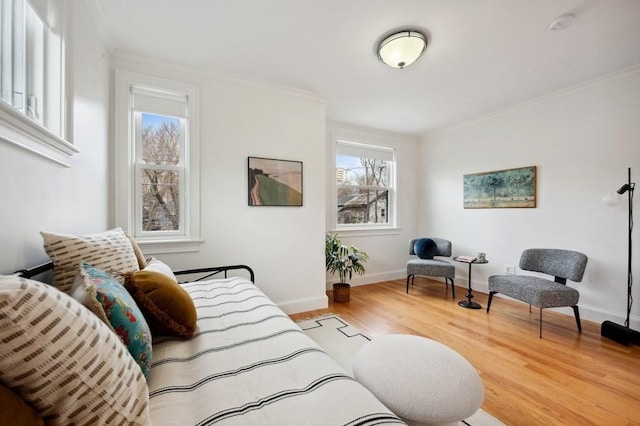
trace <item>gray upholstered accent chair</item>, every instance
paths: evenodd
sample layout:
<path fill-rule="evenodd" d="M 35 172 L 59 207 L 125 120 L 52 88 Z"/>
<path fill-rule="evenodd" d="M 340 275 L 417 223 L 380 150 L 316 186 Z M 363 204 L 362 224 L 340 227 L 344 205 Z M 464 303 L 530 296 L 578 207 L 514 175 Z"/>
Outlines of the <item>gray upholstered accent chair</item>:
<path fill-rule="evenodd" d="M 558 249 L 528 249 L 522 253 L 519 264 L 520 269 L 528 271 L 539 272 L 554 276 L 554 280 L 528 275 L 495 275 L 488 278 L 489 297 L 487 307 L 488 314 L 493 297 L 497 292 L 529 304 L 529 310 L 532 305 L 539 307 L 539 323 L 540 337 L 542 337 L 542 308 L 572 306 L 578 329 L 581 334 L 581 325 L 578 306 L 579 293 L 576 289 L 566 286 L 566 279 L 576 282 L 581 282 L 587 263 L 588 257 L 580 252 Z"/>
<path fill-rule="evenodd" d="M 437 259 L 424 259 L 418 258 L 407 261 L 407 273 L 406 292 L 409 293 L 409 283 L 413 284 L 415 275 L 434 277 L 441 277 L 445 278 L 445 285 L 447 289 L 450 281 L 452 291 L 452 295 L 455 300 L 455 288 L 454 284 L 455 268 L 451 263 L 445 260 Z M 437 238 L 431 238 L 436 244 L 437 248 L 435 256 L 451 257 L 452 243 L 448 240 Z M 416 242 L 420 238 L 410 239 L 409 250 L 409 255 L 416 255 L 414 248 Z"/>

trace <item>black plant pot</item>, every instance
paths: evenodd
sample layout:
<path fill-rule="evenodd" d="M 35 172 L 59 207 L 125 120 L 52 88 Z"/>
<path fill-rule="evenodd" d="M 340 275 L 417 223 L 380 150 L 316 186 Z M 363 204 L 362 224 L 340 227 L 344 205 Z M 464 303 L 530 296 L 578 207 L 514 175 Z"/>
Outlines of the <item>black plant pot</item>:
<path fill-rule="evenodd" d="M 346 283 L 334 283 L 333 286 L 333 301 L 340 303 L 345 303 L 350 301 L 350 284 Z"/>

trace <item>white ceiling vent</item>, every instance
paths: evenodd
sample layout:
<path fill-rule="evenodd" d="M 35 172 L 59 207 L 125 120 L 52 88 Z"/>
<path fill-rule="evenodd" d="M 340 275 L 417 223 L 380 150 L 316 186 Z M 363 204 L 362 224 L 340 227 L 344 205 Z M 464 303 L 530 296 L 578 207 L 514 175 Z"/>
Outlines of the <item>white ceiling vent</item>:
<path fill-rule="evenodd" d="M 566 28 L 572 24 L 575 18 L 574 14 L 564 14 L 554 19 L 550 24 L 548 28 L 551 31 L 557 31 Z"/>

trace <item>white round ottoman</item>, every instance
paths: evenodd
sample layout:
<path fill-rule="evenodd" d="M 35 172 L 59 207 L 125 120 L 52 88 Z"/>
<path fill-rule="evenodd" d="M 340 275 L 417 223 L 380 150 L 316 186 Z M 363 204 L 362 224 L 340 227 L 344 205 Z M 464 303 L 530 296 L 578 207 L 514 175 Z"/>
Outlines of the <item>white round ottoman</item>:
<path fill-rule="evenodd" d="M 379 337 L 365 344 L 355 356 L 353 368 L 355 378 L 367 388 L 391 410 L 409 424 L 432 424 L 458 422 L 474 414 L 481 406 L 484 396 L 483 384 L 475 368 L 462 356 L 450 348 L 440 343 L 423 337 L 397 334 Z"/>

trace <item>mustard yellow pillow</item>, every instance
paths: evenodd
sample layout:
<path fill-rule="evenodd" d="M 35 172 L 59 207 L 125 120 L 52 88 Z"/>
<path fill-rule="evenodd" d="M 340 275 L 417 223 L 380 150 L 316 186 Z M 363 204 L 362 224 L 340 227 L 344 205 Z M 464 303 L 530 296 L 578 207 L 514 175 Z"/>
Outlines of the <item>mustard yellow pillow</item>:
<path fill-rule="evenodd" d="M 142 312 L 154 336 L 167 335 L 190 338 L 196 329 L 197 315 L 194 303 L 189 294 L 172 278 L 162 273 L 154 271 L 143 270 L 125 274 L 125 287 L 129 292 Z"/>
<path fill-rule="evenodd" d="M 10 424 L 16 426 L 43 426 L 44 422 L 35 410 L 28 405 L 21 397 L 10 389 L 0 384 L 0 413 L 2 413 L 2 419 L 0 419 L 0 424 Z"/>

